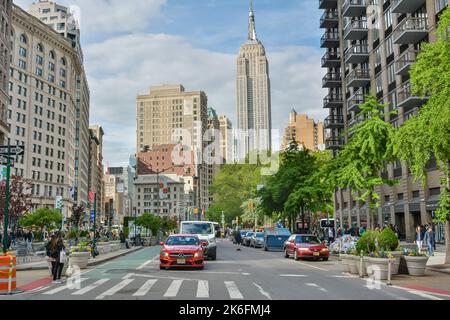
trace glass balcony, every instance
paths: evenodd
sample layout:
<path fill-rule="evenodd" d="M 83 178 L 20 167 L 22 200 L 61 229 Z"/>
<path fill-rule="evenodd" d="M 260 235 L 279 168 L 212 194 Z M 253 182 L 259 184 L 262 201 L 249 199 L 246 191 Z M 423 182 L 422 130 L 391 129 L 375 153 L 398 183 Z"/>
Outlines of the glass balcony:
<path fill-rule="evenodd" d="M 428 34 L 428 27 L 427 18 L 419 17 L 421 18 L 415 17 L 407 17 L 400 22 L 396 28 L 394 32 L 394 44 L 414 44 L 418 43 L 425 38 Z"/>
<path fill-rule="evenodd" d="M 325 129 L 334 129 L 343 128 L 344 126 L 344 120 L 343 116 L 333 115 L 331 115 L 325 119 L 324 124 Z"/>
<path fill-rule="evenodd" d="M 402 85 L 400 87 L 397 92 L 398 94 L 398 108 L 402 107 L 403 109 L 403 113 L 406 113 L 412 109 L 418 107 L 422 106 L 428 100 L 428 96 L 424 98 L 413 94 L 411 88 L 411 84 L 409 80 Z"/>
<path fill-rule="evenodd" d="M 321 47 L 324 48 L 335 48 L 339 47 L 339 33 L 337 32 L 328 31 L 322 36 L 321 41 Z"/>
<path fill-rule="evenodd" d="M 343 106 L 343 98 L 341 94 L 333 94 L 335 93 L 327 95 L 324 99 L 324 108 L 339 108 Z"/>
<path fill-rule="evenodd" d="M 336 28 L 338 25 L 338 15 L 336 10 L 326 10 L 322 16 L 320 22 L 320 28 L 325 28 L 327 29 L 332 28 Z"/>
<path fill-rule="evenodd" d="M 336 9 L 337 7 L 337 0 L 319 0 L 319 9 Z"/>
<path fill-rule="evenodd" d="M 370 83 L 370 70 L 366 69 L 357 68 L 350 72 L 346 79 L 347 83 L 347 86 L 352 87 L 357 87 L 359 88 L 364 86 Z"/>
<path fill-rule="evenodd" d="M 330 137 L 325 140 L 325 144 L 327 149 L 338 149 L 342 146 L 343 146 L 345 142 L 344 141 L 343 139 L 339 139 L 334 137 Z"/>
<path fill-rule="evenodd" d="M 358 44 L 348 48 L 345 52 L 345 63 L 348 64 L 360 64 L 365 62 L 368 61 L 369 57 L 369 53 L 368 46 L 367 44 Z"/>
<path fill-rule="evenodd" d="M 362 15 L 366 12 L 366 7 L 365 0 L 346 0 L 343 5 L 343 16 L 348 17 L 358 17 Z"/>
<path fill-rule="evenodd" d="M 336 72 L 330 72 L 325 75 L 325 76 L 322 83 L 323 88 L 334 88 L 341 87 L 342 83 L 342 78 L 340 73 Z"/>
<path fill-rule="evenodd" d="M 357 113 L 360 111 L 359 106 L 365 102 L 365 95 L 364 95 L 362 90 L 360 88 L 358 91 L 354 93 L 354 95 L 350 97 L 347 101 L 347 111 L 349 112 L 353 111 Z"/>
<path fill-rule="evenodd" d="M 393 14 L 394 13 L 401 13 L 399 14 L 406 13 L 413 13 L 423 5 L 426 3 L 426 0 L 392 0 L 392 5 L 391 5 Z"/>
<path fill-rule="evenodd" d="M 327 52 L 322 58 L 322 67 L 325 68 L 335 68 L 340 66 L 340 54 L 336 52 Z"/>
<path fill-rule="evenodd" d="M 409 73 L 410 68 L 413 63 L 415 63 L 417 55 L 418 55 L 418 50 L 415 50 L 410 48 L 404 52 L 397 58 L 395 62 L 396 74 L 399 75 L 408 75 Z"/>
<path fill-rule="evenodd" d="M 368 37 L 368 27 L 367 20 L 363 19 L 364 20 L 355 20 L 348 23 L 344 29 L 344 39 L 347 40 L 360 40 Z"/>

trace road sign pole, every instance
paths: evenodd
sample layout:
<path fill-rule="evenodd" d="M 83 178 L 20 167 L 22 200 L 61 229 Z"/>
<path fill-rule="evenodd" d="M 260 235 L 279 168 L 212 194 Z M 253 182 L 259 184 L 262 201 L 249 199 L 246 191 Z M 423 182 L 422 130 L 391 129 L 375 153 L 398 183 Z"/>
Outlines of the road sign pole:
<path fill-rule="evenodd" d="M 8 159 L 7 166 L 6 178 L 5 191 L 5 197 L 4 218 L 4 227 L 3 248 L 3 254 L 7 254 L 8 244 L 8 234 L 9 212 L 9 208 L 10 186 L 10 161 L 11 163 L 10 154 L 10 145 L 8 142 L 8 146 L 7 159 Z"/>

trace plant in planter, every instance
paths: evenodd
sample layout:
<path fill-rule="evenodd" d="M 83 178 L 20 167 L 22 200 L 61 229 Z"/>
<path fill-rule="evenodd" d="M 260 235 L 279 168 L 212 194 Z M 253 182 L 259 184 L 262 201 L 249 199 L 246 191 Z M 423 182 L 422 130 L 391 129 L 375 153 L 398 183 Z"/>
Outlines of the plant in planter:
<path fill-rule="evenodd" d="M 70 265 L 73 266 L 77 266 L 81 269 L 86 269 L 87 267 L 88 262 L 91 255 L 91 247 L 90 247 L 88 242 L 83 242 L 76 246 L 72 247 L 70 251 Z"/>
<path fill-rule="evenodd" d="M 377 280 L 388 280 L 389 265 L 390 261 L 392 264 L 395 260 L 393 254 L 382 251 L 375 251 L 369 255 L 368 262 L 368 274 L 374 275 Z M 392 268 L 391 273 L 392 275 Z"/>
<path fill-rule="evenodd" d="M 377 239 L 378 233 L 370 230 L 365 232 L 361 238 L 357 241 L 356 246 L 356 250 L 358 257 L 356 261 L 356 265 L 358 273 L 363 276 L 368 274 L 368 270 L 369 262 L 367 257 L 372 253 L 376 251 L 377 245 Z"/>
<path fill-rule="evenodd" d="M 408 272 L 411 276 L 425 276 L 426 266 L 429 258 L 426 254 L 419 252 L 416 250 L 409 250 L 405 249 L 404 254 L 404 258 L 406 261 Z"/>
<path fill-rule="evenodd" d="M 402 255 L 402 251 L 399 247 L 399 241 L 396 234 L 389 228 L 385 228 L 378 236 L 378 245 L 381 251 L 385 251 L 390 253 L 394 257 L 395 261 L 393 264 L 391 272 L 394 276 L 399 273 L 400 260 Z"/>

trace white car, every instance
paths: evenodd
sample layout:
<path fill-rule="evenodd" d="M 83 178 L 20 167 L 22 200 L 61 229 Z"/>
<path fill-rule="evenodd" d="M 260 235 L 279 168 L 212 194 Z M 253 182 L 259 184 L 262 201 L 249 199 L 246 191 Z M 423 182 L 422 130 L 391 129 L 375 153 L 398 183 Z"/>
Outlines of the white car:
<path fill-rule="evenodd" d="M 205 256 L 209 257 L 213 260 L 216 260 L 217 252 L 215 230 L 213 222 L 205 221 L 182 221 L 180 228 L 180 234 L 188 234 L 197 235 L 201 242 L 208 243 L 205 247 Z"/>

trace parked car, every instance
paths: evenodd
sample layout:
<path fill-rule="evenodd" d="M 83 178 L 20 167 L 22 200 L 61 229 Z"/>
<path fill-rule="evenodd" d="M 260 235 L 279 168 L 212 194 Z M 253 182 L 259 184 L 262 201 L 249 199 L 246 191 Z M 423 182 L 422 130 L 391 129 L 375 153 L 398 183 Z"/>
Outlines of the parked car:
<path fill-rule="evenodd" d="M 250 232 L 252 231 L 248 232 L 247 232 L 243 238 L 242 244 L 245 246 L 250 246 L 250 242 L 252 235 L 253 237 L 254 232 Z"/>
<path fill-rule="evenodd" d="M 202 269 L 204 268 L 204 247 L 207 243 L 200 240 L 198 236 L 194 235 L 185 235 L 180 234 L 169 236 L 167 240 L 162 245 L 160 253 L 160 269 L 168 269 L 174 267 L 192 267 Z"/>
<path fill-rule="evenodd" d="M 258 233 L 254 233 L 250 240 L 250 246 L 255 248 L 259 248 L 263 247 L 264 243 L 264 233 L 262 232 L 256 232 Z"/>
<path fill-rule="evenodd" d="M 320 241 L 317 236 L 304 234 L 295 234 L 290 236 L 288 240 L 284 244 L 284 254 L 285 258 L 289 258 L 292 255 L 296 261 L 302 258 L 306 258 L 318 260 L 321 259 L 326 262 L 329 258 L 329 250 L 325 244 L 325 243 Z"/>

